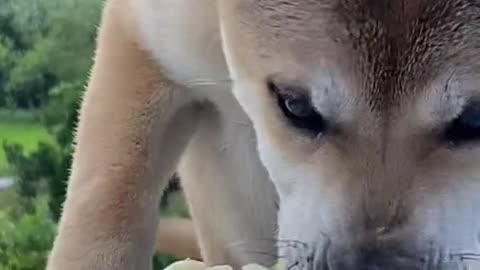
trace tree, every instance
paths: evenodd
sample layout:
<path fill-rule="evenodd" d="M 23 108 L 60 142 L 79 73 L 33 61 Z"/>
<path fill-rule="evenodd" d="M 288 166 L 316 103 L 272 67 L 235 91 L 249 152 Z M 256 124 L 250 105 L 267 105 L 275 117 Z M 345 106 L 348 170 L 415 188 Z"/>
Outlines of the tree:
<path fill-rule="evenodd" d="M 44 202 L 41 201 L 36 204 L 34 211 L 30 214 L 23 215 L 19 218 L 13 217 L 7 212 L 0 212 L 0 270 L 45 270 L 49 250 L 51 249 L 56 230 L 56 226 L 50 218 L 48 210 Z"/>
<path fill-rule="evenodd" d="M 88 70 L 92 62 L 92 56 L 95 42 L 96 26 L 99 20 L 102 1 L 98 0 L 35 0 L 27 1 L 3 0 L 0 4 L 0 64 L 0 106 L 8 102 L 13 107 L 28 109 L 33 108 L 39 108 L 46 104 L 49 90 L 59 83 L 77 81 L 86 78 Z"/>

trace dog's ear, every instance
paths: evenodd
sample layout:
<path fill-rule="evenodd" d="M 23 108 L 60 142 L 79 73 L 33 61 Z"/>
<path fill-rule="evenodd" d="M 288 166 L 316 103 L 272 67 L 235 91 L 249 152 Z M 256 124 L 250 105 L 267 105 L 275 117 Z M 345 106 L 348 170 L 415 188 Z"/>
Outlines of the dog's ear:
<path fill-rule="evenodd" d="M 193 223 L 190 219 L 176 218 L 163 218 L 160 222 L 157 234 L 156 243 L 156 251 L 162 254 L 174 256 L 180 258 L 188 258 L 197 260 L 201 260 L 201 255 Z"/>

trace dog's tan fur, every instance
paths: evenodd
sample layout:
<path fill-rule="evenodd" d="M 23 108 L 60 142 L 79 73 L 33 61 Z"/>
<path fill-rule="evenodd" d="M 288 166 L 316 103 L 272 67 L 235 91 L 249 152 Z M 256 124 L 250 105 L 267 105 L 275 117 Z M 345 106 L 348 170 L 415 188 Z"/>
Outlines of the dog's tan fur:
<path fill-rule="evenodd" d="M 166 218 L 161 220 L 156 240 L 156 251 L 162 254 L 171 255 L 180 258 L 188 258 L 198 260 L 202 260 L 202 259 L 198 245 L 197 237 L 191 219 L 171 218 Z"/>
<path fill-rule="evenodd" d="M 297 268 L 312 269 L 355 269 L 354 264 L 375 270 L 379 263 L 358 259 L 366 248 L 383 247 L 394 253 L 378 253 L 394 267 L 409 265 L 414 270 L 422 261 L 395 259 L 408 246 L 429 258 L 431 250 L 425 246 L 432 241 L 442 250 L 472 249 L 477 219 L 469 219 L 468 211 L 452 210 L 457 203 L 469 210 L 479 199 L 473 191 L 479 189 L 478 150 L 449 152 L 448 148 L 434 140 L 432 134 L 442 125 L 458 116 L 468 100 L 478 94 L 474 87 L 480 60 L 479 1 L 473 0 L 107 0 L 102 18 L 94 66 L 81 110 L 72 169 L 65 206 L 58 233 L 48 264 L 48 270 L 104 270 L 149 269 L 155 245 L 157 204 L 167 180 L 178 168 L 191 212 L 202 258 L 209 264 L 230 264 L 235 267 L 252 262 L 272 264 L 278 254 L 293 259 Z M 306 136 L 289 126 L 279 112 L 267 87 L 267 80 L 294 85 L 309 90 L 316 109 L 339 129 L 318 139 Z M 300 252 L 293 244 L 301 242 L 309 248 Z M 454 224 L 444 216 L 459 217 L 461 224 Z M 196 253 L 182 247 L 177 252 L 184 254 Z M 436 261 L 423 267 L 437 266 L 444 262 Z M 160 239 L 170 240 L 160 229 Z M 277 237 L 293 240 L 289 242 L 277 241 Z"/>

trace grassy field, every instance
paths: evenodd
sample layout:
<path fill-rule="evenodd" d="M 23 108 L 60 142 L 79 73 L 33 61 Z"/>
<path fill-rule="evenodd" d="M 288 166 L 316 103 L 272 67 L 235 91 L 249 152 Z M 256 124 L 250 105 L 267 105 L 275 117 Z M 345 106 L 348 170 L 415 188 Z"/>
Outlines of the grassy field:
<path fill-rule="evenodd" d="M 10 188 L 6 189 L 0 189 L 0 211 L 8 208 L 12 206 L 16 203 L 17 199 L 17 196 L 14 189 L 13 188 Z"/>
<path fill-rule="evenodd" d="M 38 142 L 42 141 L 47 142 L 51 140 L 51 137 L 35 117 L 34 113 L 18 112 L 13 113 L 8 111 L 0 111 L 0 176 L 8 176 L 10 173 L 3 148 L 3 142 L 16 143 L 23 145 L 24 149 L 27 151 L 32 151 L 36 149 Z"/>

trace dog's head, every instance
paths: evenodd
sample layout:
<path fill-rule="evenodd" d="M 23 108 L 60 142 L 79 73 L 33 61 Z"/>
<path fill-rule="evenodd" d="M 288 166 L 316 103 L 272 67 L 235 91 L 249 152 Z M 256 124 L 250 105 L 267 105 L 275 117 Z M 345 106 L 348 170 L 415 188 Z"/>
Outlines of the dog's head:
<path fill-rule="evenodd" d="M 259 153 L 278 191 L 280 199 L 279 225 L 280 253 L 301 269 L 357 270 L 480 269 L 480 205 L 480 0 L 466 0 L 219 0 L 220 19 L 224 49 L 234 86 L 234 93 L 253 123 L 257 135 Z"/>

